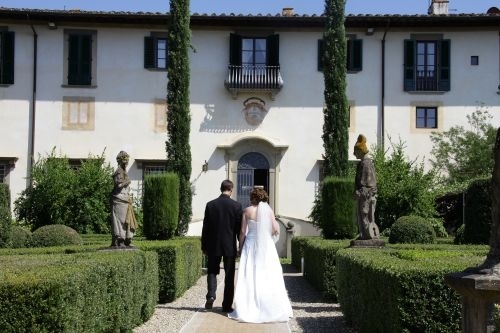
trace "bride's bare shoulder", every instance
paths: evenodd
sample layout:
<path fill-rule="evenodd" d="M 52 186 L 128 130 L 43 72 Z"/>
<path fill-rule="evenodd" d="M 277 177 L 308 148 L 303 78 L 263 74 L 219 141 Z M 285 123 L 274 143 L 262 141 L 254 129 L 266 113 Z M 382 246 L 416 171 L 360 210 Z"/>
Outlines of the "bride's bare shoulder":
<path fill-rule="evenodd" d="M 251 205 L 252 206 L 249 206 L 244 209 L 244 213 L 248 219 L 255 219 L 256 215 L 256 207 Z"/>

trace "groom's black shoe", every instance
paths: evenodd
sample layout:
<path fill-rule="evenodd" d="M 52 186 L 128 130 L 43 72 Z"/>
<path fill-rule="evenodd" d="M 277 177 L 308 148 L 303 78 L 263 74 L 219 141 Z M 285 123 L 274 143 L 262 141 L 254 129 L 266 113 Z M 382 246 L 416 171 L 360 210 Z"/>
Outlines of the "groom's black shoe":
<path fill-rule="evenodd" d="M 223 307 L 222 312 L 229 313 L 234 311 L 234 309 L 230 307 L 229 308 Z"/>
<path fill-rule="evenodd" d="M 213 304 L 215 299 L 213 297 L 209 297 L 211 298 L 208 298 L 205 304 L 205 309 L 211 309 L 213 308 Z"/>

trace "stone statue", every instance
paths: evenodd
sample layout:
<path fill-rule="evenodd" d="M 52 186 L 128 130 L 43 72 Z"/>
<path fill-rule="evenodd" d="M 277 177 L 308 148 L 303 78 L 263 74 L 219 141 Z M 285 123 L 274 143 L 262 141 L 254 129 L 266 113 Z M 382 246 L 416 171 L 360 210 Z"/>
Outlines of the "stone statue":
<path fill-rule="evenodd" d="M 379 239 L 379 229 L 375 222 L 376 192 L 377 194 L 376 173 L 372 160 L 368 156 L 368 149 L 366 143 L 366 139 L 364 135 L 360 134 L 354 147 L 354 155 L 360 160 L 357 166 L 355 180 L 355 190 L 354 195 L 357 201 L 357 222 L 360 235 L 358 239 L 362 240 Z"/>
<path fill-rule="evenodd" d="M 112 247 L 121 247 L 130 246 L 134 233 L 137 227 L 137 222 L 135 217 L 131 198 L 129 194 L 129 190 L 130 180 L 127 174 L 126 170 L 129 160 L 129 155 L 124 151 L 120 151 L 116 158 L 118 166 L 113 175 L 114 185 L 111 195 L 112 217 L 111 215 L 112 238 Z"/>

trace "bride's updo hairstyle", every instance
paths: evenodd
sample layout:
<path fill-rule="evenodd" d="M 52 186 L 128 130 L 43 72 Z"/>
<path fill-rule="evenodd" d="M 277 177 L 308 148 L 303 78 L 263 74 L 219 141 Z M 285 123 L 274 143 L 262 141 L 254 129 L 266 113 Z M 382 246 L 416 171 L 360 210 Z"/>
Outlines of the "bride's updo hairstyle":
<path fill-rule="evenodd" d="M 260 202 L 262 201 L 264 202 L 268 202 L 268 195 L 264 189 L 259 187 L 255 187 L 250 194 L 250 201 L 252 205 L 256 205 Z"/>

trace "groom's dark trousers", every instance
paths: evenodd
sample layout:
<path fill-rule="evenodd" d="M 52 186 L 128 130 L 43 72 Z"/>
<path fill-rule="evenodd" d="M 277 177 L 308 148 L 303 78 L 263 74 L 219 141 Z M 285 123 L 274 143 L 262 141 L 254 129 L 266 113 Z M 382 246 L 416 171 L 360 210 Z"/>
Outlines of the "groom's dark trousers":
<path fill-rule="evenodd" d="M 217 280 L 217 276 L 220 272 L 220 262 L 223 257 L 223 264 L 225 273 L 224 288 L 224 294 L 223 301 L 222 305 L 223 309 L 229 309 L 231 308 L 234 296 L 234 287 L 235 265 L 235 257 L 221 256 L 208 256 L 207 271 L 207 286 L 208 292 L 206 297 L 208 300 L 211 296 L 214 300 L 216 298 Z"/>

